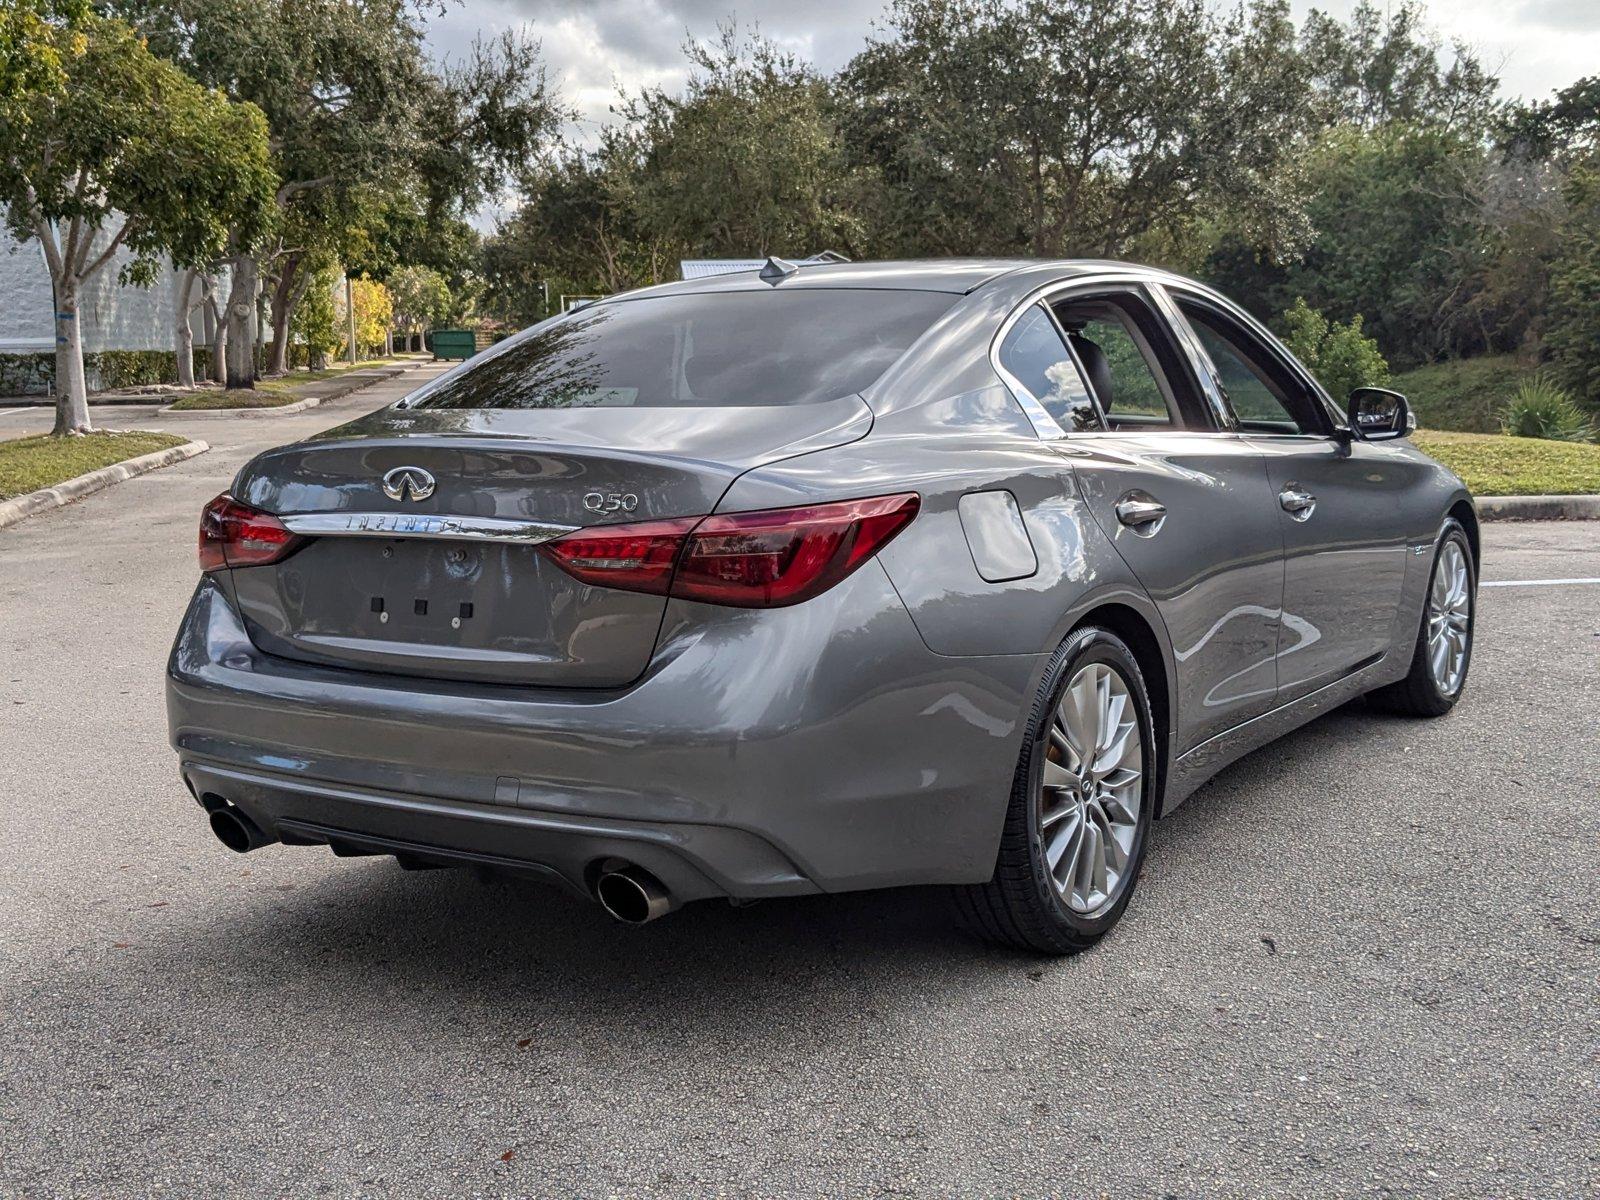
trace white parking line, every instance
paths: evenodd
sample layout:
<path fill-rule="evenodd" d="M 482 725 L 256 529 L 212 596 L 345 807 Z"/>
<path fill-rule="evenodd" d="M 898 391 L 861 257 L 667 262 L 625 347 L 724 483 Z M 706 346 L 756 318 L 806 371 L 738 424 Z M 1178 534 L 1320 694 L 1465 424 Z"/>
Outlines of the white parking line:
<path fill-rule="evenodd" d="M 16 413 L 21 413 L 33 410 L 28 407 L 21 407 L 5 410 L 0 410 L 0 416 L 10 415 Z"/>
<path fill-rule="evenodd" d="M 1481 587 L 1556 586 L 1563 585 L 1591 585 L 1600 584 L 1600 578 L 1560 578 L 1555 579 L 1520 580 L 1502 581 L 1488 581 L 1480 583 Z"/>

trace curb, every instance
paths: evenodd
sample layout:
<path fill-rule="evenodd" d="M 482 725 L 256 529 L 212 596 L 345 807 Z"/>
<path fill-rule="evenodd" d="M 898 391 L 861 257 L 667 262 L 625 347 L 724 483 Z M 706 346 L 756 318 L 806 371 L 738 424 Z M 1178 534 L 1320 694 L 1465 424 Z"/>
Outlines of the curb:
<path fill-rule="evenodd" d="M 336 381 L 336 386 L 321 395 L 310 397 L 284 405 L 217 409 L 176 409 L 170 404 L 157 410 L 159 415 L 180 418 L 260 418 L 288 415 L 308 410 L 341 398 L 370 385 L 398 377 L 425 364 L 419 363 L 374 369 L 355 373 Z"/>
<path fill-rule="evenodd" d="M 207 442 L 195 440 L 91 471 L 53 486 L 0 502 L 0 530 L 36 513 L 61 507 L 112 485 L 194 457 L 209 450 Z"/>
<path fill-rule="evenodd" d="M 1536 496 L 1481 496 L 1475 498 L 1479 519 L 1487 521 L 1600 520 L 1600 495 L 1540 495 Z"/>

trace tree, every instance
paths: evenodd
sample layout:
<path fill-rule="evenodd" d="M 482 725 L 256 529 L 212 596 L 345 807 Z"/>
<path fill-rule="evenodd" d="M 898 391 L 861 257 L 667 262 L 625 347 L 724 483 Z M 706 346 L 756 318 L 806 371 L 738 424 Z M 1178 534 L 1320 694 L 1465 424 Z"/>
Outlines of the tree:
<path fill-rule="evenodd" d="M 19 102 L 15 110 L 8 113 L 6 118 L 19 126 L 28 119 L 28 100 L 61 90 L 66 84 L 64 57 L 69 60 L 81 50 L 81 43 L 74 39 L 62 40 L 60 33 L 62 26 L 75 27 L 88 13 L 88 0 L 10 0 L 0 8 L 0 104 Z"/>
<path fill-rule="evenodd" d="M 597 151 L 566 147 L 529 171 L 523 182 L 524 202 L 513 217 L 503 223 L 483 246 L 485 302 L 493 314 L 521 325 L 549 316 L 549 306 L 560 293 L 607 294 L 661 280 L 670 269 L 679 248 L 646 224 L 637 204 L 634 188 L 637 167 L 636 138 L 632 129 L 613 127 L 603 130 Z"/>
<path fill-rule="evenodd" d="M 388 289 L 381 283 L 369 279 L 360 278 L 351 280 L 351 289 L 355 318 L 355 344 L 352 359 L 360 358 L 363 352 L 381 349 L 392 326 L 393 316 L 393 301 Z M 347 326 L 347 313 L 342 288 L 335 293 L 334 305 L 341 338 Z"/>
<path fill-rule="evenodd" d="M 896 253 L 1024 252 L 1039 256 L 1129 254 L 1146 244 L 1184 245 L 1206 218 L 1225 217 L 1263 240 L 1292 246 L 1298 240 L 1302 184 L 1290 154 L 1309 121 L 1305 65 L 1295 50 L 1285 3 L 1269 0 L 1219 19 L 1198 0 L 1090 0 L 1070 5 L 1043 0 L 896 0 L 887 17 L 887 34 L 853 59 L 842 76 L 845 133 L 855 161 L 879 172 L 885 189 L 875 202 L 874 242 Z"/>
<path fill-rule="evenodd" d="M 1310 308 L 1303 298 L 1297 298 L 1293 306 L 1283 314 L 1282 323 L 1287 331 L 1285 343 L 1291 351 L 1317 378 L 1332 397 L 1342 403 L 1353 389 L 1364 386 L 1377 386 L 1386 383 L 1389 377 L 1388 366 L 1375 340 L 1363 335 L 1361 314 L 1356 314 L 1348 324 L 1328 321 L 1322 314 Z"/>
<path fill-rule="evenodd" d="M 1302 33 L 1303 56 L 1313 67 L 1313 82 L 1322 97 L 1328 122 L 1372 129 L 1394 122 L 1437 127 L 1472 136 L 1486 129 L 1497 114 L 1497 80 L 1465 44 L 1455 43 L 1450 60 L 1443 59 L 1438 41 L 1426 30 L 1423 6 L 1415 0 L 1405 0 L 1381 12 L 1370 0 L 1359 0 L 1346 23 L 1315 9 L 1308 15 Z"/>
<path fill-rule="evenodd" d="M 1557 378 L 1588 405 L 1600 405 L 1600 152 L 1575 165 L 1565 189 L 1568 210 L 1552 272 L 1551 310 L 1546 345 L 1553 356 Z"/>
<path fill-rule="evenodd" d="M 342 282 L 337 268 L 325 267 L 308 273 L 311 281 L 300 305 L 296 307 L 293 317 L 293 330 L 307 346 L 308 366 L 313 370 L 324 370 L 329 355 L 338 350 L 343 336 L 343 325 L 335 298 L 336 289 L 342 297 Z"/>
<path fill-rule="evenodd" d="M 513 110 L 527 98 L 503 77 L 495 88 L 492 69 L 446 79 L 433 69 L 423 51 L 419 9 L 409 0 L 107 0 L 149 36 L 152 45 L 199 79 L 259 105 L 270 123 L 272 155 L 282 181 L 275 198 L 280 218 L 271 239 L 234 238 L 229 261 L 233 282 L 229 300 L 229 385 L 249 386 L 254 380 L 253 338 L 258 288 L 269 293 L 273 336 L 269 370 L 284 368 L 292 313 L 307 287 L 306 274 L 327 253 L 354 261 L 384 195 L 421 187 L 419 171 L 430 164 L 436 172 L 428 186 L 436 197 L 470 194 L 496 176 L 480 165 L 486 157 L 502 162 L 518 123 Z M 476 125 L 450 105 L 477 101 L 486 116 Z M 433 141 L 459 136 L 460 148 L 442 156 L 429 150 Z M 515 73 L 531 70 L 529 55 L 521 54 L 502 66 Z M 494 66 L 495 50 L 478 56 Z M 453 123 L 441 122 L 448 109 Z"/>
<path fill-rule="evenodd" d="M 420 339 L 427 326 L 439 326 L 451 314 L 452 296 L 444 278 L 437 272 L 425 267 L 405 266 L 391 273 L 386 283 L 393 300 L 395 324 L 408 335 L 407 349 L 421 349 Z"/>
<path fill-rule="evenodd" d="M 1461 303 L 1462 270 L 1479 251 L 1481 234 L 1472 200 L 1487 159 L 1484 147 L 1441 128 L 1422 128 L 1398 122 L 1373 130 L 1341 124 L 1322 136 L 1305 155 L 1305 170 L 1319 182 L 1305 208 L 1313 235 L 1303 252 L 1284 263 L 1259 244 L 1224 239 L 1213 251 L 1201 275 L 1251 306 L 1262 320 L 1290 306 L 1297 295 L 1338 321 L 1367 313 L 1368 330 L 1391 358 L 1413 365 L 1449 351 L 1458 332 L 1447 318 L 1452 305 Z"/>
<path fill-rule="evenodd" d="M 0 197 L 8 206 L 8 223 L 19 238 L 36 237 L 42 243 L 55 290 L 60 395 L 55 433 L 77 433 L 90 429 L 79 315 L 84 286 L 127 248 L 135 256 L 124 276 L 148 283 L 163 252 L 182 267 L 208 262 L 220 255 L 231 230 L 257 231 L 265 223 L 275 180 L 268 159 L 265 122 L 258 108 L 231 103 L 152 54 L 132 31 L 118 21 L 90 17 L 49 26 L 65 78 L 63 87 L 0 106 Z"/>
<path fill-rule="evenodd" d="M 692 255 L 803 256 L 831 247 L 848 249 L 860 239 L 860 228 L 846 202 L 849 173 L 832 114 L 828 85 L 812 69 L 758 37 L 742 43 L 733 24 L 722 25 L 716 43 L 685 45 L 691 71 L 681 96 L 653 88 L 633 97 L 622 110 L 631 129 L 607 146 L 612 165 L 624 167 L 622 179 L 642 225 L 656 238 Z"/>

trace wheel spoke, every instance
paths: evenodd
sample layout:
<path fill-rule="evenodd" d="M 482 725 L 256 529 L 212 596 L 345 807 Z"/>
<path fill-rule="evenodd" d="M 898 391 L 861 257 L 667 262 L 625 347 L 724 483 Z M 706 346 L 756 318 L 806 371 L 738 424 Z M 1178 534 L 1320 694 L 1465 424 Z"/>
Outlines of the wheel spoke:
<path fill-rule="evenodd" d="M 1104 776 L 1101 782 L 1108 789 L 1119 791 L 1138 781 L 1141 776 L 1141 771 L 1132 767 L 1124 765 L 1116 768 Z"/>
<path fill-rule="evenodd" d="M 1072 818 L 1070 822 L 1055 827 L 1046 846 L 1046 859 L 1047 867 L 1053 876 L 1057 876 L 1057 868 L 1064 857 L 1075 858 L 1076 844 L 1081 840 L 1083 823 L 1079 816 L 1078 811 L 1075 807 L 1064 814 Z M 1074 851 L 1072 855 L 1067 854 L 1069 850 Z"/>
<path fill-rule="evenodd" d="M 1076 722 L 1069 721 L 1069 736 L 1073 736 L 1083 752 L 1084 761 L 1091 760 L 1099 746 L 1100 728 L 1100 714 L 1097 681 L 1092 667 L 1074 681 L 1071 691 L 1076 712 Z"/>
<path fill-rule="evenodd" d="M 1075 774 L 1062 765 L 1047 758 L 1043 765 L 1043 785 L 1046 790 L 1077 789 L 1077 778 Z"/>
<path fill-rule="evenodd" d="M 1137 824 L 1137 804 L 1132 804 L 1121 796 L 1112 795 L 1104 798 L 1102 804 L 1108 820 L 1113 827 L 1125 825 L 1131 827 Z"/>
<path fill-rule="evenodd" d="M 1086 840 L 1089 845 L 1087 867 L 1089 874 L 1087 882 L 1091 891 L 1104 895 L 1107 891 L 1106 862 L 1104 839 L 1098 827 L 1091 823 L 1086 823 L 1085 831 Z"/>
<path fill-rule="evenodd" d="M 1101 811 L 1098 815 L 1098 824 L 1097 831 L 1107 867 L 1110 871 L 1120 874 L 1127 862 L 1127 855 L 1125 849 L 1114 835 L 1111 825 L 1105 812 Z"/>
<path fill-rule="evenodd" d="M 1099 772 L 1106 772 L 1121 764 L 1126 758 L 1130 742 L 1137 734 L 1137 723 L 1129 722 L 1112 737 L 1109 743 L 1096 758 L 1094 769 Z"/>

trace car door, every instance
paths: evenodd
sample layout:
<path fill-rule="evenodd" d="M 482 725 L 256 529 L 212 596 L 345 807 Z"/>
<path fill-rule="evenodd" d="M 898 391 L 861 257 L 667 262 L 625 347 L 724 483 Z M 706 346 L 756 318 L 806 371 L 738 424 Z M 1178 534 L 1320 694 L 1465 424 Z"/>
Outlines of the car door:
<path fill-rule="evenodd" d="M 1014 390 L 1024 390 L 1068 431 L 1052 445 L 1070 462 L 1090 512 L 1159 608 L 1176 659 L 1179 711 L 1174 720 L 1174 748 L 1178 754 L 1266 710 L 1274 702 L 1282 579 L 1282 541 L 1262 453 L 1233 433 L 1220 430 L 1152 297 L 1142 286 L 1131 285 L 1064 291 L 1024 313 L 1001 339 L 998 357 Z"/>
<path fill-rule="evenodd" d="M 1417 484 L 1415 465 L 1393 450 L 1340 435 L 1329 404 L 1284 348 L 1240 312 L 1204 292 L 1171 289 L 1169 294 L 1189 326 L 1208 370 L 1248 442 L 1263 454 L 1285 546 L 1284 597 L 1278 661 L 1279 703 L 1289 702 L 1377 659 L 1391 644 L 1406 568 L 1408 490 Z"/>

